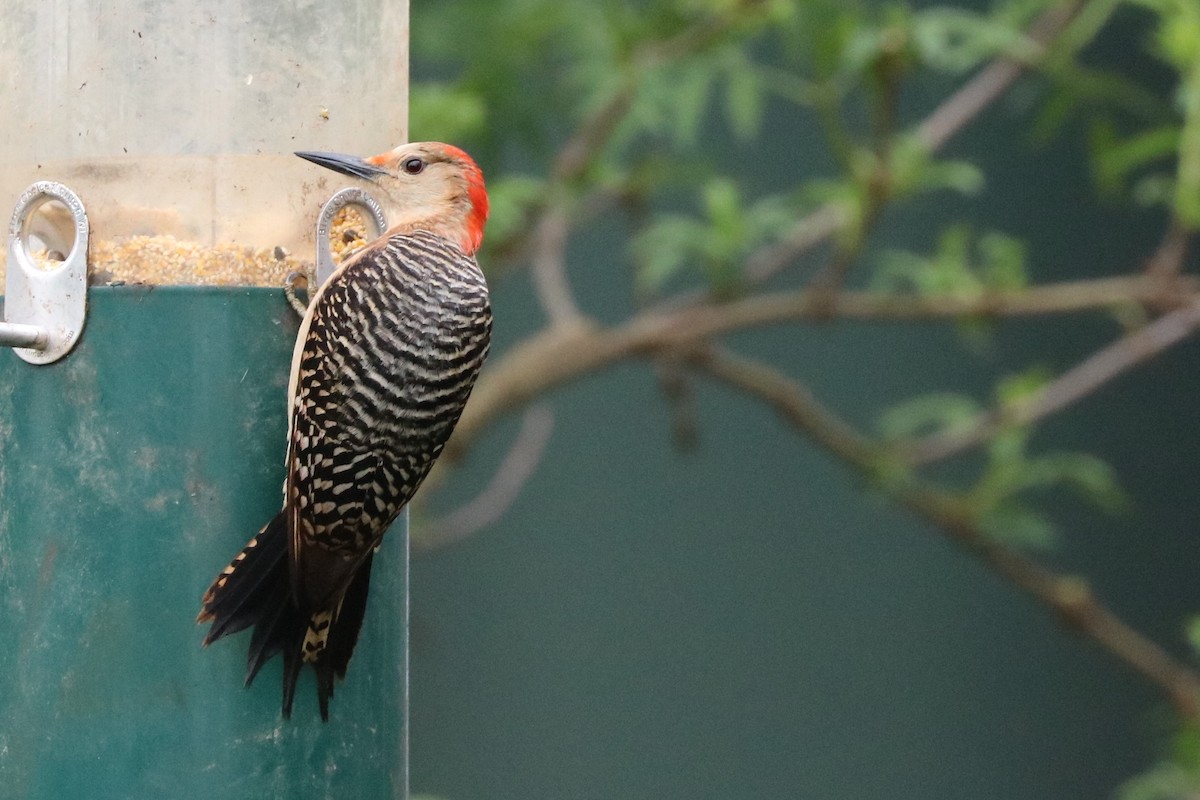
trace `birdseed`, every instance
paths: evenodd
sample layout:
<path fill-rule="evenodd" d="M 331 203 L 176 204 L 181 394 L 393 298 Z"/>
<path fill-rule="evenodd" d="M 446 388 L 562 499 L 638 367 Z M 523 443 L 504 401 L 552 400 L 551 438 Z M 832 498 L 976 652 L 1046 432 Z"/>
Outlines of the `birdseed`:
<path fill-rule="evenodd" d="M 208 245 L 179 239 L 171 235 L 139 235 L 116 240 L 92 240 L 90 244 L 88 270 L 90 285 L 119 284 L 238 286 L 282 286 L 288 274 L 296 272 L 312 276 L 313 260 L 297 258 L 280 246 L 257 248 L 231 243 Z M 355 206 L 345 206 L 332 220 L 330 232 L 330 249 L 335 266 L 366 245 L 366 221 Z M 35 266 L 48 271 L 57 267 L 65 258 L 60 252 L 42 249 L 31 253 Z M 5 264 L 0 261 L 0 296 L 4 293 Z"/>
<path fill-rule="evenodd" d="M 360 209 L 354 205 L 346 205 L 337 211 L 331 220 L 330 229 L 330 249 L 335 266 L 348 258 L 367 244 L 366 235 L 367 223 Z"/>

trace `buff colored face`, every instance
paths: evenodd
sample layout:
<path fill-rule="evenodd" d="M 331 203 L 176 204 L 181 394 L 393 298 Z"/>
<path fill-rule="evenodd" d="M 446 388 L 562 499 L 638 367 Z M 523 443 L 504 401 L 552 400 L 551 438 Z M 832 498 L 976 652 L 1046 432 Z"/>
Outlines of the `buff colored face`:
<path fill-rule="evenodd" d="M 379 198 L 388 207 L 392 230 L 408 230 L 422 228 L 435 230 L 458 242 L 469 253 L 475 252 L 481 242 L 488 211 L 487 197 L 482 174 L 475 162 L 462 150 L 454 146 L 435 142 L 407 143 L 385 153 L 365 159 L 343 154 L 319 152 L 301 152 L 296 155 L 343 174 L 370 181 L 383 196 Z"/>

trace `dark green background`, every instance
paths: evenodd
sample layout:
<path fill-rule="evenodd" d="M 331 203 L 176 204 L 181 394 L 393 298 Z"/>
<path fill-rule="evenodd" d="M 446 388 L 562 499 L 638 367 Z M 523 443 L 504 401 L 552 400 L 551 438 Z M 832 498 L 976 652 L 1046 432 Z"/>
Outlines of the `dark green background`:
<path fill-rule="evenodd" d="M 453 800 L 859 798 L 1096 798 L 1151 763 L 1169 727 L 1163 700 L 1145 683 L 911 517 L 896 510 L 758 405 L 723 389 L 699 385 L 700 448 L 689 455 L 672 450 L 667 414 L 650 371 L 634 363 L 594 376 L 555 395 L 556 432 L 540 468 L 503 522 L 464 544 L 416 559 L 413 566 L 412 785 Z M 117 435 L 102 448 L 106 459 L 122 457 L 121 431 L 141 450 L 185 427 L 209 451 L 201 465 L 177 454 L 156 463 L 122 462 L 111 482 L 82 486 L 84 502 L 2 507 L 0 578 L 7 636 L 0 663 L 11 685 L 0 727 L 0 797 L 252 796 L 274 788 L 283 796 L 382 797 L 391 778 L 396 730 L 373 731 L 369 722 L 400 688 L 381 571 L 364 640 L 326 728 L 314 724 L 310 683 L 301 687 L 296 728 L 277 728 L 277 666 L 249 691 L 238 689 L 244 640 L 200 651 L 192 620 L 199 591 L 278 501 L 284 381 L 290 346 L 279 292 L 99 291 L 79 357 L 59 370 L 94 388 L 89 359 L 102 358 L 100 374 L 143 375 L 100 392 Z M 1200 346 L 1187 341 L 1042 426 L 1033 447 L 1089 450 L 1114 464 L 1135 505 L 1128 515 L 1108 519 L 1066 498 L 1045 498 L 1066 536 L 1046 557 L 1058 570 L 1083 573 L 1118 614 L 1183 656 L 1181 625 L 1197 604 L 1194 393 Z M 1135 271 L 1162 231 L 1159 215 L 1096 202 L 1076 129 L 1048 145 L 1031 145 L 1027 132 L 1034 85 L 1024 83 L 955 142 L 950 153 L 980 160 L 990 183 L 978 198 L 932 198 L 882 220 L 880 242 L 929 251 L 944 222 L 962 219 L 1027 238 L 1036 281 Z M 1000 323 L 984 346 L 966 343 L 950 324 L 809 326 L 736 336 L 738 349 L 775 362 L 856 423 L 866 427 L 894 401 L 932 391 L 963 390 L 986 402 L 995 379 L 1037 361 L 1061 371 L 1120 333 L 1114 321 L 1099 315 Z M 46 430 L 17 416 L 29 406 L 56 409 L 70 437 L 53 444 L 69 456 L 95 427 L 63 410 L 51 379 L 7 355 L 0 364 L 1 491 L 27 498 L 42 484 L 18 471 L 48 445 Z M 752 147 L 715 136 L 726 166 L 766 193 L 793 175 L 830 172 L 811 120 L 775 109 L 764 141 Z M 614 219 L 573 241 L 570 276 L 586 312 L 613 322 L 629 311 L 629 264 L 612 259 L 627 232 Z M 496 284 L 497 354 L 541 322 L 527 280 L 511 276 Z M 510 420 L 482 443 L 438 505 L 448 509 L 485 483 L 516 428 Z M 92 587 L 137 585 L 146 604 L 86 617 L 77 575 Z M 75 545 L 53 571 L 43 540 L 16 536 L 35 528 L 40 508 Z M 94 742 L 146 721 L 163 731 L 103 752 Z M 915 119 L 955 85 L 950 80 L 904 100 Z M 65 672 L 97 680 L 88 690 L 56 699 Z M 29 619 L 38 598 L 59 598 L 73 610 Z M 247 367 L 261 359 L 270 376 L 239 390 Z M 95 658 L 130 654 L 142 667 L 123 671 Z M 248 737 L 214 738 L 213 729 L 232 720 Z M 204 768 L 212 762 L 227 770 L 227 796 Z M 198 502 L 187 488 L 192 473 L 206 477 Z M 482 165 L 491 176 L 515 167 L 494 158 Z M 137 410 L 148 405 L 169 414 L 153 424 Z M 102 622 L 118 648 L 86 632 Z M 38 594 L 42 574 L 59 581 L 52 595 Z M 129 530 L 156 530 L 166 538 L 130 539 Z M 154 747 L 167 754 L 165 766 L 146 766 Z M 23 644 L 29 636 L 57 645 L 55 652 Z M 1124 54 L 1130 45 L 1115 34 L 1107 50 Z M 96 395 L 75 398 L 91 414 Z M 80 709 L 79 698 L 110 698 Z"/>
<path fill-rule="evenodd" d="M 414 560 L 413 788 L 455 800 L 587 798 L 1097 798 L 1152 763 L 1169 729 L 1169 711 L 1154 690 L 1100 649 L 1064 630 L 1051 615 L 914 519 L 891 507 L 757 404 L 708 385 L 697 390 L 702 443 L 693 455 L 672 451 L 667 414 L 650 370 L 633 363 L 588 379 L 557 393 L 555 436 L 536 475 L 503 522 L 464 544 Z M 1113 463 L 1135 504 L 1129 514 L 1110 519 L 1062 496 L 1044 498 L 1065 538 L 1045 559 L 1063 572 L 1080 572 L 1120 615 L 1186 658 L 1181 624 L 1197 607 L 1195 468 L 1200 442 L 1193 409 L 1200 345 L 1189 341 L 1109 385 L 1039 429 L 1034 450 L 1087 450 Z M 943 223 L 962 220 L 1027 239 L 1031 274 L 1037 282 L 1135 272 L 1162 232 L 1160 215 L 1095 200 L 1078 126 L 1048 144 L 1034 144 L 1027 130 L 1038 83 L 1025 81 L 956 140 L 947 154 L 975 159 L 989 175 L 981 196 L 932 198 L 882 220 L 881 245 L 931 251 Z M 892 402 L 932 391 L 965 391 L 987 403 L 996 379 L 1038 362 L 1060 372 L 1121 333 L 1114 320 L 1096 315 L 999 323 L 984 346 L 967 343 L 949 324 L 834 324 L 743 335 L 734 341 L 742 351 L 774 360 L 839 412 L 866 427 Z M 768 192 L 795 173 L 830 171 L 811 119 L 776 109 L 768 120 L 770 134 L 752 148 L 718 139 L 724 168 Z M 624 231 L 612 221 L 573 242 L 569 275 L 586 312 L 613 322 L 628 311 L 628 264 L 612 260 Z M 541 320 L 526 279 L 504 278 L 495 288 L 498 352 Z M 474 453 L 443 510 L 484 484 L 514 431 L 510 423 Z M 1098 46 L 1098 57 L 1127 58 L 1140 31 L 1130 18 Z M 957 84 L 947 81 L 904 99 L 914 120 Z"/>

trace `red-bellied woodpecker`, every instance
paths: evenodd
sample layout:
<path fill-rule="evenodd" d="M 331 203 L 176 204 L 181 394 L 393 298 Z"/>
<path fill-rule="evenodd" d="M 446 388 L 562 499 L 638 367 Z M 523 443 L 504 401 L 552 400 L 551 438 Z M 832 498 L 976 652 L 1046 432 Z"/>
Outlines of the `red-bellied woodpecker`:
<path fill-rule="evenodd" d="M 228 565 L 205 594 L 198 622 L 212 622 L 204 644 L 254 625 L 248 655 L 246 684 L 250 683 L 266 661 L 282 651 L 284 663 L 282 712 L 290 717 L 297 678 L 305 663 L 316 669 L 320 714 L 326 720 L 335 678 L 343 678 L 363 621 L 373 555 L 385 532 L 423 481 L 455 427 L 488 351 L 492 319 L 486 282 L 474 256 L 481 242 L 489 205 L 482 175 L 470 156 L 454 146 L 429 142 L 407 144 L 368 159 L 331 153 L 303 152 L 296 155 L 341 173 L 370 181 L 393 214 L 388 232 L 343 263 L 312 298 L 300 326 L 291 367 L 288 440 L 283 508 Z"/>

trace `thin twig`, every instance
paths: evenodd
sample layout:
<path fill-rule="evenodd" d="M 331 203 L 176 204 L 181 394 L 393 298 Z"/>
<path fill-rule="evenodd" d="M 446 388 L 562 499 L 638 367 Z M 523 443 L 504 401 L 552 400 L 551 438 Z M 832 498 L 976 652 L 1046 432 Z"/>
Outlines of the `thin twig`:
<path fill-rule="evenodd" d="M 677 450 L 685 452 L 694 450 L 699 440 L 699 428 L 690 373 L 684 367 L 682 354 L 673 352 L 664 354 L 655 360 L 654 367 L 660 391 L 670 416 L 671 436 Z"/>
<path fill-rule="evenodd" d="M 994 59 L 969 81 L 939 105 L 917 128 L 917 135 L 931 152 L 939 150 L 956 134 L 1007 91 L 1021 74 L 1030 67 L 1032 61 L 1007 55 Z M 1033 22 L 1026 34 L 1027 41 L 1032 44 L 1037 52 L 1041 52 L 1062 33 L 1083 6 L 1083 0 L 1070 0 L 1046 11 Z"/>
<path fill-rule="evenodd" d="M 560 206 L 549 210 L 541 217 L 534 234 L 531 275 L 537 297 L 551 324 L 556 325 L 568 323 L 581 316 L 566 278 L 565 253 L 570 223 L 567 211 Z"/>
<path fill-rule="evenodd" d="M 1025 554 L 1005 547 L 983 533 L 974 521 L 957 511 L 955 500 L 935 490 L 921 489 L 898 495 L 896 499 L 903 506 L 934 524 L 944 533 L 963 545 L 1004 578 L 1057 614 L 1065 624 L 1086 636 L 1161 689 L 1181 715 L 1192 720 L 1200 720 L 1200 675 L 1125 622 L 1095 596 L 1083 578 L 1057 574 Z"/>
<path fill-rule="evenodd" d="M 747 259 L 743 272 L 744 279 L 750 284 L 760 284 L 777 274 L 800 255 L 827 240 L 847 223 L 846 210 L 838 203 L 829 203 L 808 214 L 793 225 L 781 240 L 760 248 Z"/>
<path fill-rule="evenodd" d="M 1200 325 L 1200 302 L 1194 302 L 1167 314 L 1094 353 L 1053 381 L 1029 400 L 1009 408 L 985 412 L 971 425 L 959 432 L 951 434 L 935 434 L 915 443 L 910 449 L 906 448 L 906 460 L 913 465 L 927 464 L 959 453 L 988 441 L 1005 425 L 1028 425 L 1059 411 L 1096 391 L 1100 387 L 1190 336 Z"/>
<path fill-rule="evenodd" d="M 637 85 L 632 79 L 625 81 L 604 104 L 580 124 L 572 136 L 564 143 L 555 156 L 551 170 L 551 179 L 561 182 L 571 182 L 582 176 L 596 155 L 608 142 L 617 128 L 628 112 L 636 93 Z"/>
<path fill-rule="evenodd" d="M 899 504 L 918 515 L 982 560 L 986 565 L 1055 613 L 1063 622 L 1092 640 L 1156 685 L 1167 695 L 1180 714 L 1193 720 L 1200 719 L 1200 675 L 1126 623 L 1099 600 L 1081 577 L 1056 574 L 1039 562 L 992 539 L 983 532 L 961 498 L 907 479 L 883 485 Z M 872 442 L 820 405 L 803 386 L 769 366 L 713 349 L 696 354 L 691 363 L 698 369 L 727 384 L 767 403 L 788 423 L 843 460 L 869 474 L 875 469 L 878 450 Z"/>
<path fill-rule="evenodd" d="M 827 318 L 849 320 L 902 321 L 975 317 L 1016 317 L 1060 314 L 1130 304 L 1175 307 L 1186 303 L 1200 286 L 1193 278 L 1166 282 L 1138 276 L 1055 283 L 1019 290 L 956 295 L 912 295 L 871 292 L 842 292 L 826 306 L 811 292 L 802 291 L 759 294 L 736 302 L 676 312 L 680 320 L 690 324 L 680 331 L 685 336 L 710 336 L 744 328 L 799 321 L 814 321 Z"/>
<path fill-rule="evenodd" d="M 894 187 L 893 164 L 898 117 L 897 109 L 904 66 L 902 37 L 890 36 L 884 40 L 890 43 L 880 51 L 872 68 L 874 95 L 871 126 L 872 130 L 873 166 L 865 179 L 864 194 L 849 235 L 844 235 L 825 265 L 808 281 L 808 286 L 820 299 L 822 309 L 827 309 L 844 287 L 853 266 L 857 262 L 869 235 L 892 196 Z"/>
<path fill-rule="evenodd" d="M 508 511 L 538 466 L 553 431 L 554 415 L 548 404 L 542 403 L 531 407 L 525 414 L 515 440 L 493 475 L 491 482 L 473 500 L 454 511 L 424 526 L 420 536 L 412 537 L 413 551 L 428 551 L 445 547 L 463 540 L 491 525 Z"/>
<path fill-rule="evenodd" d="M 773 367 L 734 355 L 724 348 L 709 347 L 691 351 L 688 362 L 691 366 L 766 403 L 789 423 L 830 452 L 861 470 L 871 470 L 880 452 L 878 447 L 822 405 L 802 383 L 784 377 Z"/>
<path fill-rule="evenodd" d="M 1172 219 L 1159 246 L 1147 261 L 1144 270 L 1146 275 L 1167 280 L 1173 279 L 1182 273 L 1191 241 L 1191 232 L 1176 219 Z"/>

